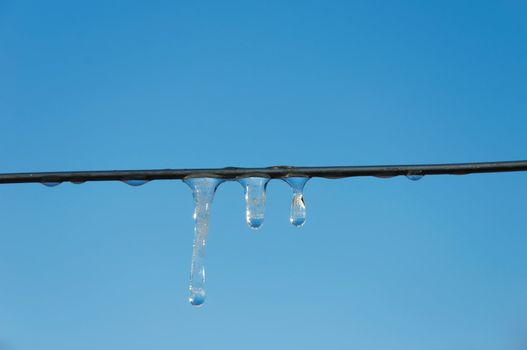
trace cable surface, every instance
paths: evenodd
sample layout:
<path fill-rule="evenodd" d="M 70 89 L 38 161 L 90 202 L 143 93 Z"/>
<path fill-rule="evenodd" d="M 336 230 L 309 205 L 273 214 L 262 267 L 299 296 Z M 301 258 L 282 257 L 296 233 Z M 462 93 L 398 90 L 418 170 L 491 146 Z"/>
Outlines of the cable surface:
<path fill-rule="evenodd" d="M 8 173 L 0 174 L 0 184 L 69 182 L 80 183 L 88 181 L 128 181 L 179 180 L 188 177 L 215 177 L 230 180 L 243 177 L 258 176 L 273 178 L 283 178 L 297 176 L 326 178 L 331 179 L 362 176 L 389 177 L 397 176 L 452 175 L 462 175 L 467 174 L 527 171 L 527 160 L 520 161 L 510 161 L 471 163 L 439 164 L 407 165 L 340 166 L 326 167 L 310 167 L 276 166 L 264 168 L 243 168 L 233 167 L 209 169 L 175 169 L 141 170 L 84 171 L 39 172 L 27 173 Z"/>

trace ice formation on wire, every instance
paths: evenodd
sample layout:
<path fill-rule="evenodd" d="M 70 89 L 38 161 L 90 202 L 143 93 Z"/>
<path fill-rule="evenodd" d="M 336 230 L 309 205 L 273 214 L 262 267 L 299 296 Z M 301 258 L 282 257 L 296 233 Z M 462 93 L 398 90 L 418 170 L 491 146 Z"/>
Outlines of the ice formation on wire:
<path fill-rule="evenodd" d="M 195 306 L 201 306 L 205 301 L 206 296 L 205 285 L 205 250 L 209 226 L 209 220 L 211 205 L 213 201 L 215 192 L 218 187 L 224 180 L 216 178 L 191 178 L 184 179 L 185 183 L 190 187 L 193 192 L 195 207 L 193 218 L 195 223 L 193 248 L 189 289 L 190 293 L 189 298 L 189 302 Z"/>
<path fill-rule="evenodd" d="M 303 226 L 305 222 L 306 218 L 306 208 L 304 200 L 303 191 L 305 185 L 309 179 L 308 177 L 288 177 L 283 179 L 283 180 L 289 184 L 293 191 L 293 195 L 292 199 L 290 215 L 290 221 L 294 226 L 299 227 Z"/>
<path fill-rule="evenodd" d="M 252 176 L 254 177 L 249 177 L 238 179 L 238 181 L 243 187 L 245 192 L 246 210 L 246 221 L 250 228 L 257 229 L 262 226 L 264 219 L 266 196 L 266 188 L 270 179 L 267 177 Z"/>
<path fill-rule="evenodd" d="M 209 228 L 210 209 L 218 186 L 226 180 L 215 177 L 204 177 L 188 176 L 183 180 L 192 190 L 195 207 L 193 216 L 195 225 L 189 288 L 189 302 L 194 306 L 198 307 L 203 305 L 206 299 L 205 280 L 205 251 Z M 262 226 L 264 219 L 266 199 L 266 189 L 271 177 L 264 175 L 254 175 L 235 179 L 244 187 L 246 207 L 246 222 L 250 228 L 257 229 Z M 297 227 L 302 227 L 306 220 L 306 208 L 303 191 L 306 184 L 310 178 L 306 176 L 287 176 L 282 178 L 291 188 L 293 192 L 289 219 L 291 224 Z M 149 180 L 141 179 L 127 179 L 121 181 L 131 186 L 140 186 L 146 184 Z M 413 181 L 420 180 L 424 175 L 420 172 L 407 172 L 406 177 Z M 41 183 L 46 186 L 54 187 L 62 183 L 50 179 Z M 85 180 L 69 181 L 76 184 L 84 184 Z M 377 176 L 382 178 L 391 176 Z"/>

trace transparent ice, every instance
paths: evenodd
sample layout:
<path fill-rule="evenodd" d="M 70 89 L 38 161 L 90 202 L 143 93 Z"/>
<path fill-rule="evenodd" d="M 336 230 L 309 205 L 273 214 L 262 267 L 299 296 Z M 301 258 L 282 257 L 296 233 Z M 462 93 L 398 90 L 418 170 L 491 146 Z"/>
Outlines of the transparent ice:
<path fill-rule="evenodd" d="M 246 210 L 246 221 L 250 228 L 257 229 L 262 226 L 264 219 L 266 196 L 266 188 L 270 179 L 267 177 L 248 177 L 239 179 L 238 181 L 243 187 L 245 192 Z"/>
<path fill-rule="evenodd" d="M 190 279 L 189 289 L 190 293 L 189 298 L 189 302 L 194 306 L 200 307 L 205 301 L 206 296 L 205 287 L 205 247 L 208 234 L 210 209 L 212 204 L 215 192 L 218 187 L 224 180 L 216 178 L 194 178 L 184 178 L 184 182 L 190 187 L 193 192 L 195 207 L 193 218 L 195 222 L 195 228 Z"/>
<path fill-rule="evenodd" d="M 304 200 L 303 191 L 305 185 L 309 179 L 308 177 L 288 177 L 282 179 L 289 184 L 293 191 L 293 195 L 292 199 L 290 215 L 290 221 L 294 226 L 299 227 L 303 226 L 305 222 L 306 218 L 306 208 Z"/>

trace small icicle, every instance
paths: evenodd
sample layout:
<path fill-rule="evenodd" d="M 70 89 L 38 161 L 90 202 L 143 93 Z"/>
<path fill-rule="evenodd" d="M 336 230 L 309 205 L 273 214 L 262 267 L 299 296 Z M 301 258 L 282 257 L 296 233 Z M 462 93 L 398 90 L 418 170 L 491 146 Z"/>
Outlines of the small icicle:
<path fill-rule="evenodd" d="M 200 307 L 205 301 L 206 294 L 205 291 L 205 247 L 208 234 L 210 209 L 216 189 L 224 180 L 216 178 L 201 178 L 192 177 L 183 179 L 193 192 L 195 207 L 193 218 L 195 222 L 194 238 L 191 269 L 189 289 L 190 293 L 189 297 L 189 301 L 193 306 Z"/>
<path fill-rule="evenodd" d="M 308 177 L 290 177 L 282 179 L 289 184 L 293 191 L 292 204 L 291 202 L 290 220 L 291 224 L 297 227 L 301 227 L 304 225 L 306 218 L 306 208 L 303 195 L 303 190 L 305 185 L 309 179 Z"/>
<path fill-rule="evenodd" d="M 242 178 L 237 181 L 244 187 L 246 206 L 246 221 L 250 228 L 257 229 L 262 226 L 264 219 L 266 196 L 266 187 L 270 179 L 267 177 L 255 177 Z"/>

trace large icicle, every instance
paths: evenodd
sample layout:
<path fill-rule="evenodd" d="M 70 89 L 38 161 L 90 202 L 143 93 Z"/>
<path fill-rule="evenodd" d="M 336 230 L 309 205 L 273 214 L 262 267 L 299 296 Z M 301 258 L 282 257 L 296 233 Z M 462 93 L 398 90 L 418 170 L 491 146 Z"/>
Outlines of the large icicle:
<path fill-rule="evenodd" d="M 195 206 L 194 214 L 195 228 L 195 232 L 193 248 L 191 269 L 189 289 L 190 292 L 189 301 L 193 306 L 201 306 L 205 301 L 206 296 L 205 287 L 205 249 L 208 233 L 210 209 L 216 189 L 224 180 L 216 178 L 191 178 L 184 179 L 185 183 L 192 189 Z"/>

